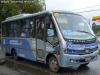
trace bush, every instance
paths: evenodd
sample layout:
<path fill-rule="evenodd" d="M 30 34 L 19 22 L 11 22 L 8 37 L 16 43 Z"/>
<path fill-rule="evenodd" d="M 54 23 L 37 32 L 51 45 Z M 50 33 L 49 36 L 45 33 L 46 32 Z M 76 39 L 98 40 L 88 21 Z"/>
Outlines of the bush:
<path fill-rule="evenodd" d="M 98 40 L 98 43 L 100 43 L 100 40 Z"/>
<path fill-rule="evenodd" d="M 100 31 L 99 32 L 98 30 L 97 35 L 100 35 Z"/>
<path fill-rule="evenodd" d="M 99 55 L 100 53 L 100 48 L 99 50 Z"/>

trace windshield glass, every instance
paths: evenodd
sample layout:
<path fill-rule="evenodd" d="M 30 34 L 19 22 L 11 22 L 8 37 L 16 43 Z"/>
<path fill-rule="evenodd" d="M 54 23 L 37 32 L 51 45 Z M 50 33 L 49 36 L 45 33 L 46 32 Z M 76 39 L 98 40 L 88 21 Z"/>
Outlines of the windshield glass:
<path fill-rule="evenodd" d="M 88 23 L 82 16 L 75 14 L 73 14 L 69 13 L 71 14 L 67 13 L 54 13 L 54 15 L 59 26 L 61 32 L 64 38 L 69 39 L 75 39 L 82 40 L 95 38 L 94 32 L 93 32 Z"/>

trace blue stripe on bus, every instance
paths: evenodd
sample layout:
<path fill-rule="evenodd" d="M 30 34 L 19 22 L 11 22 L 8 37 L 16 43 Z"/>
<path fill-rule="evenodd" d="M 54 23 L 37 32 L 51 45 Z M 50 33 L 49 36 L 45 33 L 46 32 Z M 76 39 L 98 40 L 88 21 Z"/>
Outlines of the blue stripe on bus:
<path fill-rule="evenodd" d="M 36 58 L 34 56 L 35 53 L 33 54 L 31 47 L 28 41 L 24 38 L 24 39 L 10 38 L 5 38 L 7 39 L 3 38 L 2 39 L 2 49 L 4 52 L 8 51 L 6 52 L 11 53 L 11 49 L 14 48 L 16 51 L 18 55 L 18 56 L 28 59 L 36 61 Z M 6 45 L 10 46 L 9 47 L 8 49 L 10 50 L 6 50 Z M 34 50 L 34 52 L 35 52 L 35 51 Z"/>
<path fill-rule="evenodd" d="M 6 52 L 6 46 L 2 46 L 2 51 Z"/>
<path fill-rule="evenodd" d="M 36 61 L 36 58 L 35 58 L 33 53 L 32 50 L 26 50 L 18 48 L 16 48 L 18 56 L 24 58 L 29 59 L 35 61 Z"/>
<path fill-rule="evenodd" d="M 2 45 L 6 45 L 5 44 L 10 46 L 22 48 L 29 49 L 31 49 L 31 47 L 29 43 L 26 39 L 20 39 L 8 38 L 7 39 L 3 38 L 2 39 Z"/>

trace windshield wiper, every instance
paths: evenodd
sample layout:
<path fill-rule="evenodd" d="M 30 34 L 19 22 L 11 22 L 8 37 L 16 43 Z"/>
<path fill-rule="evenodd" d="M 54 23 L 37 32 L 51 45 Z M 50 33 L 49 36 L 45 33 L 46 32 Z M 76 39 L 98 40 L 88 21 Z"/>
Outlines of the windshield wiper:
<path fill-rule="evenodd" d="M 82 31 L 78 30 L 76 31 L 86 33 L 95 37 L 96 38 L 94 35 L 86 31 Z"/>

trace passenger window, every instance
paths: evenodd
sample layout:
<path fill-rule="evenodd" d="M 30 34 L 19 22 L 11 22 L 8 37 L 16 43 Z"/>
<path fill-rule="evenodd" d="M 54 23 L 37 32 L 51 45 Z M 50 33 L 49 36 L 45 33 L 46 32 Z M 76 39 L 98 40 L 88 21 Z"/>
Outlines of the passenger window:
<path fill-rule="evenodd" d="M 13 29 L 14 23 L 10 23 L 9 26 L 10 24 L 10 29 Z"/>
<path fill-rule="evenodd" d="M 13 33 L 14 31 L 14 37 L 19 37 L 20 35 L 20 23 L 21 25 L 20 21 L 15 21 L 17 22 L 14 22 L 13 28 L 14 26 L 13 30 L 14 28 Z"/>
<path fill-rule="evenodd" d="M 9 36 L 11 37 L 15 36 L 13 34 L 13 29 L 10 29 L 9 32 Z"/>
<path fill-rule="evenodd" d="M 45 20 L 44 19 L 46 18 L 43 17 L 39 19 L 37 25 L 37 38 L 43 40 L 44 38 L 44 24 Z"/>
<path fill-rule="evenodd" d="M 34 34 L 34 28 L 30 28 L 29 31 L 29 36 L 30 38 L 34 37 L 35 32 Z"/>
<path fill-rule="evenodd" d="M 23 20 L 23 28 L 28 28 L 29 26 L 29 19 L 25 19 L 27 20 Z"/>
<path fill-rule="evenodd" d="M 26 32 L 25 34 L 26 29 L 22 29 L 21 33 L 21 37 L 26 37 Z"/>
<path fill-rule="evenodd" d="M 29 19 L 29 25 L 30 23 L 29 27 L 34 27 L 34 19 L 32 18 Z"/>
<path fill-rule="evenodd" d="M 56 29 L 54 25 L 53 21 L 51 21 L 50 24 L 47 25 L 47 39 L 50 43 L 55 45 L 59 43 L 59 42 Z"/>
<path fill-rule="evenodd" d="M 33 18 L 28 18 L 30 19 L 26 19 L 22 21 L 21 30 L 21 35 L 19 36 L 24 37 L 29 38 L 27 37 L 32 38 L 33 38 L 35 34 L 34 31 L 34 22 Z"/>
<path fill-rule="evenodd" d="M 6 36 L 5 32 L 6 28 L 4 27 L 7 25 L 3 24 L 2 25 L 2 36 L 5 37 Z"/>
<path fill-rule="evenodd" d="M 7 24 L 6 27 L 6 36 L 8 37 L 10 37 L 8 36 L 13 37 L 13 23 L 5 23 Z"/>
<path fill-rule="evenodd" d="M 13 26 L 14 24 L 14 29 L 19 29 L 20 25 L 20 21 L 18 21 L 14 22 Z"/>
<path fill-rule="evenodd" d="M 16 27 L 17 29 L 17 23 L 15 21 L 13 25 L 15 29 Z"/>
<path fill-rule="evenodd" d="M 20 29 L 14 29 L 14 35 L 15 37 L 19 37 L 20 33 Z"/>
<path fill-rule="evenodd" d="M 31 17 L 30 21 L 30 25 L 29 32 L 29 36 L 30 38 L 34 38 L 35 36 L 35 30 L 34 21 Z"/>
<path fill-rule="evenodd" d="M 26 19 L 22 21 L 21 29 L 21 33 L 20 36 L 23 37 L 29 37 L 29 19 Z"/>

